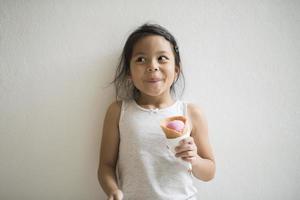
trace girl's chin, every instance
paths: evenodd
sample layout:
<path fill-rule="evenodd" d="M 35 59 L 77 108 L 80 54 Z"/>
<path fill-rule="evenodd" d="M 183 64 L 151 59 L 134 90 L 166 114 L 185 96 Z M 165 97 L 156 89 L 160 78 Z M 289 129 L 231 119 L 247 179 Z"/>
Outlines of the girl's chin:
<path fill-rule="evenodd" d="M 164 95 L 164 92 L 162 91 L 148 91 L 146 92 L 142 92 L 145 96 L 158 97 Z"/>
<path fill-rule="evenodd" d="M 139 89 L 140 92 L 146 96 L 156 97 L 160 96 L 165 95 L 170 92 L 167 88 L 166 90 L 165 87 L 161 87 L 162 86 L 158 87 L 145 87 L 141 89 Z"/>

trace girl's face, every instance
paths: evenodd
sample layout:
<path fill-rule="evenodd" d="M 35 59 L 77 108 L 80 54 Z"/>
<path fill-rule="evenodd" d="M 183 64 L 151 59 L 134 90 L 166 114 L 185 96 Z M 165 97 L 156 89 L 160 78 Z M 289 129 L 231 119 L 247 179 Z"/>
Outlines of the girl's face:
<path fill-rule="evenodd" d="M 172 46 L 164 37 L 155 35 L 147 36 L 137 41 L 137 42 L 134 46 L 130 63 L 130 74 L 129 76 L 132 80 L 134 85 L 141 93 L 141 95 L 145 95 L 155 97 L 166 95 L 170 95 L 170 88 L 172 84 L 176 79 L 179 72 L 179 68 L 175 66 L 175 59 Z"/>

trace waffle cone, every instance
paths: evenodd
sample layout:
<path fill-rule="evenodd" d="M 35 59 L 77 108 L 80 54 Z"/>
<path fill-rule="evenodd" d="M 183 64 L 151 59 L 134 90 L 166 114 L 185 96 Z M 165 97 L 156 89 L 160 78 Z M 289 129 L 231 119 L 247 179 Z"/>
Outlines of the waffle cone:
<path fill-rule="evenodd" d="M 187 121 L 186 117 L 182 116 L 171 116 L 173 117 L 166 118 L 162 121 L 160 125 L 162 129 L 166 136 L 166 138 L 171 139 L 176 138 L 181 136 L 187 131 L 187 127 L 188 127 L 186 123 L 187 123 Z M 174 120 L 178 120 L 182 121 L 185 125 L 184 128 L 181 132 L 171 129 L 167 127 L 168 122 L 169 122 Z"/>

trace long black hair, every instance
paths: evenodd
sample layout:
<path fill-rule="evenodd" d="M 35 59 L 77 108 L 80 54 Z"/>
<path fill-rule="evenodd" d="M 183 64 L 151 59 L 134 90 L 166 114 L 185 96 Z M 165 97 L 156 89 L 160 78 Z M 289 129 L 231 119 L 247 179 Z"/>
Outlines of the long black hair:
<path fill-rule="evenodd" d="M 128 76 L 130 73 L 130 62 L 134 46 L 140 39 L 150 35 L 156 35 L 164 37 L 168 41 L 169 41 L 172 47 L 173 47 L 173 51 L 175 59 L 175 64 L 179 69 L 179 73 L 177 78 L 171 86 L 171 93 L 176 96 L 178 95 L 176 90 L 180 90 L 180 97 L 183 93 L 185 85 L 184 76 L 182 70 L 181 62 L 180 58 L 179 49 L 176 41 L 174 37 L 168 30 L 161 26 L 157 24 L 150 24 L 146 23 L 139 27 L 134 31 L 130 34 L 125 44 L 121 55 L 120 60 L 115 73 L 115 79 L 111 82 L 115 84 L 116 98 L 117 100 L 136 99 L 139 97 L 140 93 L 138 89 L 133 85 L 132 81 L 129 81 Z M 175 84 L 179 80 L 181 81 L 180 88 L 175 88 Z"/>

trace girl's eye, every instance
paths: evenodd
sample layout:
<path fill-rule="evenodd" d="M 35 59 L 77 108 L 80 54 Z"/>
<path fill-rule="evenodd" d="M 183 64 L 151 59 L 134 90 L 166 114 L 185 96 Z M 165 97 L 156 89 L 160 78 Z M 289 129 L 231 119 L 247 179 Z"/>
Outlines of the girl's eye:
<path fill-rule="evenodd" d="M 140 62 L 145 62 L 146 59 L 143 57 L 138 57 L 136 60 L 136 62 L 142 63 Z"/>
<path fill-rule="evenodd" d="M 157 59 L 161 62 L 165 62 L 169 60 L 168 57 L 164 56 L 161 56 Z"/>

